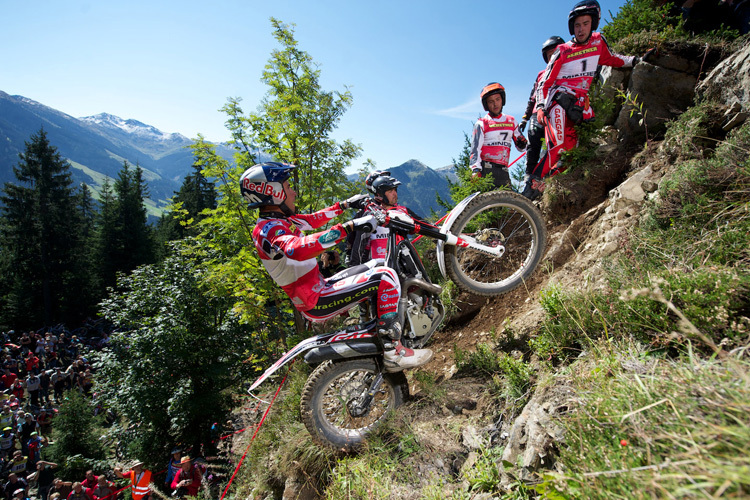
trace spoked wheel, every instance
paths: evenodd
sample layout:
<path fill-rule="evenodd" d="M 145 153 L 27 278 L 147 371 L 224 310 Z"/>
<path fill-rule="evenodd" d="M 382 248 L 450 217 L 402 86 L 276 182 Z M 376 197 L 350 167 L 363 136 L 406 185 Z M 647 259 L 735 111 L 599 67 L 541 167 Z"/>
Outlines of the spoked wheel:
<path fill-rule="evenodd" d="M 476 196 L 466 207 L 450 229 L 452 234 L 472 236 L 480 244 L 492 247 L 504 246 L 505 252 L 499 257 L 472 249 L 453 246 L 445 246 L 446 267 L 449 276 L 457 285 L 478 295 L 489 296 L 499 295 L 515 288 L 533 273 L 543 256 L 546 244 L 546 228 L 540 212 L 527 198 L 510 191 L 493 191 Z"/>
<path fill-rule="evenodd" d="M 368 405 L 364 403 L 368 400 L 367 396 L 379 371 L 374 359 L 366 358 L 340 362 L 327 361 L 319 365 L 309 377 L 302 392 L 301 403 L 302 418 L 307 429 L 316 443 L 338 450 L 349 451 L 358 447 L 363 443 L 367 435 L 382 423 L 390 411 L 401 405 L 408 392 L 407 380 L 403 373 L 383 373 L 383 380 Z"/>

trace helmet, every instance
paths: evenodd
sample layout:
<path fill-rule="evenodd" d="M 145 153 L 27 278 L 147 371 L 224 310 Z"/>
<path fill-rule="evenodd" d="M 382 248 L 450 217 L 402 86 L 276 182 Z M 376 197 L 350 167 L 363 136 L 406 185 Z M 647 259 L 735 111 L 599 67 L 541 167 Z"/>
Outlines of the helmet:
<path fill-rule="evenodd" d="M 391 189 L 397 188 L 397 186 L 401 185 L 401 182 L 394 178 L 388 175 L 381 175 L 374 180 L 372 184 L 373 192 L 376 198 L 382 200 L 385 196 L 385 192 Z"/>
<path fill-rule="evenodd" d="M 483 107 L 485 111 L 489 111 L 486 101 L 489 96 L 495 94 L 500 94 L 502 98 L 503 107 L 505 106 L 506 98 L 505 91 L 504 87 L 500 84 L 496 82 L 493 82 L 486 85 L 481 91 L 480 96 L 482 103 Z"/>
<path fill-rule="evenodd" d="M 542 47 L 542 53 L 545 63 L 549 63 L 549 59 L 546 53 L 549 49 L 553 49 L 560 45 L 565 43 L 562 37 L 556 36 L 552 36 L 546 41 L 544 43 Z"/>
<path fill-rule="evenodd" d="M 587 15 L 591 16 L 592 22 L 592 32 L 597 29 L 601 16 L 601 9 L 597 0 L 584 0 L 577 3 L 570 12 L 568 22 L 570 35 L 574 35 L 574 23 L 576 18 L 582 16 Z"/>
<path fill-rule="evenodd" d="M 367 175 L 365 181 L 365 185 L 367 190 L 374 195 L 375 193 L 373 187 L 373 183 L 378 177 L 383 176 L 390 176 L 390 171 L 375 171 Z"/>
<path fill-rule="evenodd" d="M 252 166 L 244 172 L 240 179 L 240 193 L 248 203 L 248 208 L 257 208 L 263 206 L 280 206 L 286 214 L 284 202 L 286 195 L 283 188 L 283 182 L 289 178 L 292 170 L 297 167 L 291 164 L 276 162 L 266 162 Z"/>

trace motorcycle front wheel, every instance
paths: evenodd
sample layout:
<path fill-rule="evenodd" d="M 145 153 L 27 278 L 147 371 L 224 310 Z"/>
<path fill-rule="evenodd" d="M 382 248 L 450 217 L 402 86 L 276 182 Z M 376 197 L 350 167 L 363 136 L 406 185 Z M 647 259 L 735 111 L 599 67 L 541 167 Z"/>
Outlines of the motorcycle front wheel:
<path fill-rule="evenodd" d="M 382 424 L 389 412 L 401 405 L 408 392 L 408 384 L 404 372 L 390 373 L 383 373 L 383 381 L 369 405 L 365 409 L 361 405 L 379 371 L 375 361 L 371 357 L 340 362 L 327 361 L 320 364 L 308 378 L 301 395 L 301 413 L 304 424 L 316 443 L 339 451 L 350 451 L 359 447 L 370 433 Z"/>
<path fill-rule="evenodd" d="M 466 235 L 474 238 L 483 245 L 494 247 L 502 245 L 506 248 L 503 256 L 497 257 L 469 248 L 454 246 L 445 246 L 446 269 L 451 279 L 460 287 L 481 296 L 496 296 L 507 292 L 517 287 L 535 271 L 544 254 L 547 236 L 546 229 L 541 213 L 528 199 L 512 191 L 491 191 L 477 196 L 468 204 L 449 230 L 457 236 Z"/>

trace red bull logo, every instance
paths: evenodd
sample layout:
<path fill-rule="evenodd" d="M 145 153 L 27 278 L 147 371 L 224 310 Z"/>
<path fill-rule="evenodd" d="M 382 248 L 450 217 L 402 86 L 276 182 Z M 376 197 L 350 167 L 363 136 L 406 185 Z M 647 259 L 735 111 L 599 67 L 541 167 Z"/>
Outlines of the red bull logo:
<path fill-rule="evenodd" d="M 242 182 L 245 189 L 252 192 L 255 192 L 262 195 L 271 196 L 276 199 L 280 200 L 285 198 L 283 190 L 279 191 L 274 191 L 274 184 L 279 184 L 277 183 L 255 182 L 249 179 L 243 179 Z"/>

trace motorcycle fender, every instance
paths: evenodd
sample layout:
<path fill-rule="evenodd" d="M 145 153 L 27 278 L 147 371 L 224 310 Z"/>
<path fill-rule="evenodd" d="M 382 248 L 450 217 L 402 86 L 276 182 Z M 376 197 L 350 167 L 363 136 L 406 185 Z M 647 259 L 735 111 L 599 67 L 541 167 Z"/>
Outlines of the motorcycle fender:
<path fill-rule="evenodd" d="M 262 374 L 251 386 L 248 390 L 249 394 L 280 368 L 294 359 L 295 357 L 304 352 L 327 344 L 330 342 L 334 344 L 338 342 L 349 342 L 348 338 L 353 338 L 372 337 L 375 324 L 374 320 L 366 324 L 350 326 L 343 330 L 334 332 L 321 334 L 304 340 L 295 346 L 286 353 Z"/>
<path fill-rule="evenodd" d="M 465 208 L 476 196 L 480 194 L 479 192 L 475 192 L 463 200 L 453 208 L 441 227 L 441 232 L 445 234 L 449 233 L 455 221 Z M 441 273 L 444 278 L 447 278 L 445 263 L 444 250 L 445 242 L 438 240 L 436 243 L 436 252 L 439 268 Z"/>
<path fill-rule="evenodd" d="M 371 341 L 350 341 L 330 344 L 323 346 L 314 348 L 305 354 L 304 361 L 308 364 L 314 365 L 329 360 L 339 360 L 360 357 L 367 357 L 376 355 L 381 353 L 382 351 L 378 345 Z"/>

